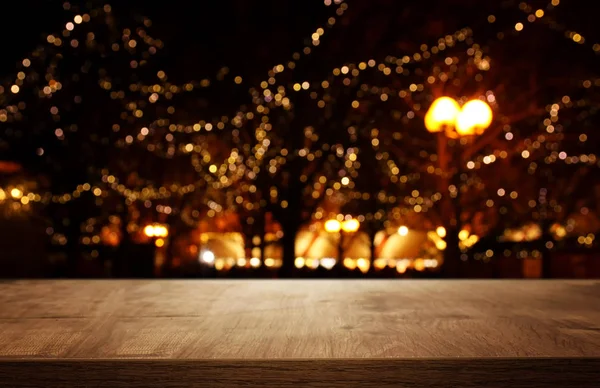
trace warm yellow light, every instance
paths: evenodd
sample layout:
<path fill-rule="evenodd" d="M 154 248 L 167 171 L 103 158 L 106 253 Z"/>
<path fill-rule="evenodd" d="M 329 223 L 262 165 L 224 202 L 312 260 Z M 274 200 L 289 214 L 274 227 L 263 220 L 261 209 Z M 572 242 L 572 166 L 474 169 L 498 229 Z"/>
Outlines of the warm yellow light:
<path fill-rule="evenodd" d="M 304 267 L 305 263 L 305 262 L 304 258 L 300 257 L 297 257 L 295 260 L 295 266 L 296 268 L 300 268 Z"/>
<path fill-rule="evenodd" d="M 491 124 L 493 116 L 490 106 L 485 102 L 481 100 L 470 100 L 462 108 L 456 119 L 456 130 L 458 134 L 462 136 L 467 135 L 482 134 Z"/>
<path fill-rule="evenodd" d="M 438 132 L 442 131 L 443 127 L 447 125 L 454 125 L 455 122 L 460 111 L 460 106 L 455 100 L 449 97 L 440 97 L 433 102 L 425 116 L 425 126 L 429 132 Z"/>
<path fill-rule="evenodd" d="M 153 225 L 147 225 L 144 229 L 144 234 L 149 237 L 151 237 L 155 236 L 155 229 Z"/>
<path fill-rule="evenodd" d="M 415 260 L 413 264 L 414 269 L 418 271 L 423 271 L 425 268 L 425 263 L 423 259 L 418 258 L 418 259 Z"/>
<path fill-rule="evenodd" d="M 361 272 L 366 273 L 368 270 L 370 266 L 370 261 L 363 258 L 359 258 L 356 263 L 357 265 L 357 266 Z"/>
<path fill-rule="evenodd" d="M 468 239 L 465 242 L 464 240 L 464 245 L 468 246 L 466 247 L 470 247 L 472 246 L 476 243 L 477 243 L 479 239 L 478 236 L 474 235 L 470 235 Z"/>
<path fill-rule="evenodd" d="M 379 258 L 381 259 L 376 259 L 373 263 L 374 267 L 378 270 L 380 270 L 386 267 L 387 267 L 387 261 L 388 260 L 384 259 Z"/>
<path fill-rule="evenodd" d="M 254 257 L 250 259 L 250 265 L 254 268 L 256 268 L 260 266 L 261 264 L 261 262 L 259 258 L 258 257 Z"/>
<path fill-rule="evenodd" d="M 159 237 L 163 237 L 163 238 L 168 236 L 168 230 L 165 226 L 161 225 L 155 225 L 154 228 L 154 236 Z"/>
<path fill-rule="evenodd" d="M 329 270 L 331 270 L 335 265 L 337 261 L 335 258 L 321 258 L 319 262 L 320 266 Z"/>
<path fill-rule="evenodd" d="M 464 229 L 460 231 L 458 235 L 459 239 L 462 241 L 466 240 L 469 236 L 469 232 L 466 230 Z"/>
<path fill-rule="evenodd" d="M 343 265 L 350 270 L 354 270 L 355 269 L 357 265 L 355 260 L 350 258 L 345 258 L 343 261 Z"/>
<path fill-rule="evenodd" d="M 163 239 L 160 238 L 155 241 L 155 243 L 156 247 L 160 247 L 159 248 L 164 246 L 165 242 Z"/>
<path fill-rule="evenodd" d="M 398 273 L 405 273 L 408 267 L 408 265 L 406 261 L 404 260 L 399 260 L 396 264 L 396 269 Z"/>
<path fill-rule="evenodd" d="M 440 226 L 436 228 L 436 232 L 439 237 L 444 238 L 446 235 L 446 229 L 442 226 Z"/>
<path fill-rule="evenodd" d="M 329 233 L 332 233 L 339 232 L 342 227 L 342 225 L 338 220 L 332 219 L 327 221 L 326 221 L 324 225 L 325 230 Z"/>
<path fill-rule="evenodd" d="M 356 219 L 351 219 L 344 221 L 341 225 L 342 230 L 350 233 L 355 232 L 359 229 L 360 225 L 359 221 Z"/>
<path fill-rule="evenodd" d="M 150 224 L 145 227 L 143 231 L 146 236 L 151 237 L 157 237 L 164 238 L 168 236 L 168 229 L 163 225 L 157 224 L 153 224 L 155 225 Z"/>
<path fill-rule="evenodd" d="M 437 249 L 440 250 L 445 250 L 447 246 L 447 243 L 443 240 L 438 240 L 435 244 Z"/>
<path fill-rule="evenodd" d="M 273 267 L 275 264 L 275 260 L 272 258 L 266 258 L 264 262 L 265 266 L 269 267 Z"/>
<path fill-rule="evenodd" d="M 470 238 L 464 241 L 459 242 L 459 248 L 464 251 L 465 249 L 469 248 L 474 244 L 471 244 L 471 240 Z"/>
<path fill-rule="evenodd" d="M 400 236 L 405 236 L 407 235 L 409 231 L 408 227 L 404 226 L 400 226 L 398 230 L 398 234 L 402 235 Z"/>
<path fill-rule="evenodd" d="M 559 224 L 554 224 L 552 228 L 556 237 L 559 239 L 560 239 L 566 236 L 567 234 L 566 228 L 563 226 Z"/>
<path fill-rule="evenodd" d="M 17 188 L 13 188 L 11 191 L 11 196 L 15 199 L 19 199 L 23 196 L 23 192 L 19 189 Z"/>

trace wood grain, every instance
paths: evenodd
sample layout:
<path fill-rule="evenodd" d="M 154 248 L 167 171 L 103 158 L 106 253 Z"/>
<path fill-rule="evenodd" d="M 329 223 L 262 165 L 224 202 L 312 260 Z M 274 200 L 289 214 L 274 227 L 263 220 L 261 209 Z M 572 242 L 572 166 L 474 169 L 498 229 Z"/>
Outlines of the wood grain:
<path fill-rule="evenodd" d="M 180 281 L 24 281 L 0 282 L 0 387 L 224 387 L 235 386 L 269 387 L 295 385 L 308 387 L 377 386 L 488 387 L 581 386 L 600 386 L 600 282 L 594 281 Z"/>

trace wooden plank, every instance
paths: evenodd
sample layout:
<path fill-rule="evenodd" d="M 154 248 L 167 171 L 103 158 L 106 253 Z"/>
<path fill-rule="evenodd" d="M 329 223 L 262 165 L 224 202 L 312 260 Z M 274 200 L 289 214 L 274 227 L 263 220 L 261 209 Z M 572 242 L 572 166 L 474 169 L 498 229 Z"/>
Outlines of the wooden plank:
<path fill-rule="evenodd" d="M 488 376 L 512 386 L 534 386 L 532 381 L 571 381 L 576 385 L 590 387 L 590 381 L 600 381 L 600 281 L 177 281 L 17 281 L 0 283 L 0 377 L 0 387 L 37 386 L 45 378 L 47 387 L 98 387 L 103 375 L 111 381 L 111 387 L 161 387 L 239 386 L 241 379 L 251 379 L 247 386 L 285 386 L 284 376 L 303 386 L 347 386 L 359 382 L 365 386 L 416 386 L 418 381 L 428 381 L 430 386 L 476 386 Z M 169 377 L 167 381 L 154 375 L 162 373 Z"/>

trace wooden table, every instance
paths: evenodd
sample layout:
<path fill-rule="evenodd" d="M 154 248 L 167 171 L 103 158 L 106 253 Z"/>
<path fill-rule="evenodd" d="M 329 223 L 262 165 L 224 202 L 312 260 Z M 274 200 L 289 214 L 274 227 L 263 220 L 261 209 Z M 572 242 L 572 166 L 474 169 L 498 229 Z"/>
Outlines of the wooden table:
<path fill-rule="evenodd" d="M 77 281 L 0 281 L 0 387 L 122 388 L 246 387 L 600 387 L 600 281 L 301 281 L 205 281 L 150 281 Z"/>

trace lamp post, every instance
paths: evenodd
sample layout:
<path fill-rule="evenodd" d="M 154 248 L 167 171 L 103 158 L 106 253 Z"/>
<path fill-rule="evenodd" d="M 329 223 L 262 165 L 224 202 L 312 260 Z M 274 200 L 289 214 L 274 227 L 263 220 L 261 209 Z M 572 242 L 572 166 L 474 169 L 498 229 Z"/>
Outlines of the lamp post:
<path fill-rule="evenodd" d="M 160 249 L 164 247 L 166 243 L 166 238 L 168 237 L 169 233 L 168 229 L 166 225 L 160 224 L 155 223 L 146 225 L 143 230 L 144 235 L 148 237 L 156 248 L 154 250 L 153 264 L 155 273 L 157 276 L 162 268 L 163 268 L 165 260 L 165 252 L 160 250 Z"/>
<path fill-rule="evenodd" d="M 424 123 L 427 130 L 432 133 L 437 133 L 437 147 L 438 161 L 442 176 L 439 181 L 440 191 L 443 195 L 442 210 L 442 216 L 445 228 L 445 236 L 446 246 L 443 269 L 446 275 L 454 275 L 454 264 L 460 254 L 458 233 L 461 229 L 460 220 L 460 177 L 462 170 L 461 144 L 466 144 L 476 136 L 483 134 L 492 122 L 493 115 L 490 106 L 482 100 L 470 100 L 461 107 L 457 101 L 449 97 L 440 97 L 433 102 L 425 116 Z"/>
<path fill-rule="evenodd" d="M 143 231 L 145 235 L 153 240 L 154 244 L 158 247 L 162 247 L 164 244 L 164 240 L 168 235 L 168 230 L 166 226 L 159 224 L 150 224 L 145 226 Z"/>
<path fill-rule="evenodd" d="M 342 223 L 336 219 L 327 220 L 324 225 L 326 232 L 331 233 L 339 233 L 338 246 L 338 265 L 342 264 L 344 259 L 343 255 L 344 251 L 344 234 L 351 234 L 357 232 L 360 227 L 360 223 L 357 219 L 352 218 L 344 220 Z"/>

